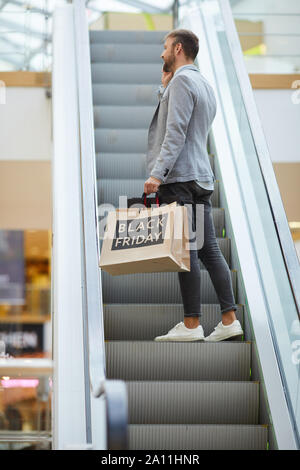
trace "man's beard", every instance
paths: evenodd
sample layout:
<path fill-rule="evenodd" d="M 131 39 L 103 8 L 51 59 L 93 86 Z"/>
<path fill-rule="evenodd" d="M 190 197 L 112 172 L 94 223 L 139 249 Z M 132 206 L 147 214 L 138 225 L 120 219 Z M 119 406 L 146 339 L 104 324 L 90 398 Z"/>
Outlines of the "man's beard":
<path fill-rule="evenodd" d="M 166 60 L 165 61 L 164 68 L 166 72 L 167 69 L 170 73 L 172 71 L 174 63 L 175 63 L 175 55 L 173 54 Z"/>

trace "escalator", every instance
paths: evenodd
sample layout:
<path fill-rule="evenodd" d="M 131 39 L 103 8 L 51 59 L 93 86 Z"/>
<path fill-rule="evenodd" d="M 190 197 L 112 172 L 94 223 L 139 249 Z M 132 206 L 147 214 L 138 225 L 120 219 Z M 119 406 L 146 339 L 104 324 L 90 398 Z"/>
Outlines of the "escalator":
<path fill-rule="evenodd" d="M 246 70 L 228 1 L 207 0 L 179 2 L 179 26 L 193 31 L 199 38 L 200 49 L 195 63 L 214 89 L 217 103 L 217 113 L 208 138 L 210 161 L 216 180 L 212 200 L 214 224 L 218 243 L 231 272 L 238 317 L 244 331 L 242 341 L 175 343 L 154 342 L 154 338 L 165 333 L 184 318 L 177 273 L 155 273 L 112 276 L 99 269 L 98 263 L 107 212 L 127 205 L 122 196 L 137 197 L 142 195 L 144 182 L 148 177 L 145 160 L 149 125 L 158 102 L 158 92 L 161 76 L 164 31 L 104 31 L 88 30 L 84 5 L 80 0 L 75 0 L 57 12 L 53 88 L 54 104 L 54 241 L 53 245 L 54 383 L 54 448 L 171 450 L 256 449 L 300 449 L 299 356 L 299 265 Z M 219 300 L 207 270 L 199 259 L 201 271 L 202 326 L 207 337 L 221 319 Z M 73 409 L 77 411 L 74 425 Z"/>
<path fill-rule="evenodd" d="M 246 337 L 243 342 L 229 341 L 217 344 L 209 343 L 158 343 L 153 341 L 154 337 L 165 333 L 184 318 L 177 273 L 161 273 L 112 276 L 102 270 L 102 283 L 107 375 L 111 379 L 125 380 L 128 396 L 129 430 L 129 449 L 266 449 L 268 444 L 268 425 L 259 419 L 260 396 L 260 382 L 251 378 L 252 356 L 252 343 Z M 168 32 L 90 31 L 91 57 L 97 173 L 98 204 L 110 204 L 119 208 L 119 195 L 138 196 L 142 194 L 144 182 L 147 178 L 145 163 L 148 127 L 158 101 L 157 90 L 160 80 L 162 62 L 160 58 L 164 35 Z M 214 224 L 219 245 L 231 270 L 234 292 L 237 297 L 238 272 L 231 265 L 231 238 L 226 236 L 226 214 L 220 203 L 219 175 L 215 166 L 216 156 L 210 154 L 210 160 L 217 179 L 212 199 Z M 207 337 L 221 319 L 220 306 L 208 272 L 200 260 L 201 270 L 202 326 Z M 239 304 L 236 318 L 244 325 L 244 305 Z"/>

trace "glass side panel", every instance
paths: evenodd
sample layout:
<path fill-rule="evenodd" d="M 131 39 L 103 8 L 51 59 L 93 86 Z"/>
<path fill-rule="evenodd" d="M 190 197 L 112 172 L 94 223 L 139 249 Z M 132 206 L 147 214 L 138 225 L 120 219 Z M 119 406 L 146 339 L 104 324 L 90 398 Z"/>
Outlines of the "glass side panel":
<path fill-rule="evenodd" d="M 51 445 L 51 399 L 52 381 L 51 376 L 41 375 L 34 369 L 26 376 L 22 371 L 22 367 L 18 366 L 18 370 L 14 373 L 16 361 L 35 361 L 52 359 L 51 298 L 51 231 L 45 230 L 2 230 L 0 232 L 0 450 L 28 450 L 49 449 Z M 7 369 L 7 359 L 10 367 L 9 373 Z"/>
<path fill-rule="evenodd" d="M 0 342 L 2 346 L 2 353 L 8 354 L 12 357 L 39 357 L 50 358 L 52 346 L 51 327 L 51 231 L 43 230 L 0 230 Z"/>
<path fill-rule="evenodd" d="M 48 2 L 43 1 L 43 6 L 37 9 L 31 2 L 23 5 L 21 2 L 15 5 L 10 2 L 3 2 L 0 8 L 0 71 L 46 71 L 51 69 L 52 55 L 52 19 L 51 12 L 45 8 Z"/>
<path fill-rule="evenodd" d="M 293 0 L 280 1 L 264 0 L 264 2 L 237 2 L 234 0 L 230 0 L 232 12 L 238 33 L 245 60 L 246 66 L 249 73 L 268 73 L 280 74 L 299 73 L 300 69 L 300 3 Z"/>

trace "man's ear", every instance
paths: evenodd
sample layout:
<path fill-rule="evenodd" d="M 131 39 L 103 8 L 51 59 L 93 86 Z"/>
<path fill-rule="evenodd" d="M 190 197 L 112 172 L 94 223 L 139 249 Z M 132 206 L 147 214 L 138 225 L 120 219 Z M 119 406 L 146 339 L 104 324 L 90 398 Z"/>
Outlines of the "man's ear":
<path fill-rule="evenodd" d="M 176 47 L 177 51 L 177 53 L 178 53 L 183 50 L 182 48 L 182 44 L 181 43 L 177 43 L 175 47 Z"/>

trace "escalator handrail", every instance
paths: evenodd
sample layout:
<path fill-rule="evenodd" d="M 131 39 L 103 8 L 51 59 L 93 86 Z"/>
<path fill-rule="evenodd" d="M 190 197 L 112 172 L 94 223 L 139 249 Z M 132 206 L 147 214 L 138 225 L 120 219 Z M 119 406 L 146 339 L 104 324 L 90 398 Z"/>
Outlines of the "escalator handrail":
<path fill-rule="evenodd" d="M 106 424 L 108 449 L 125 449 L 127 444 L 127 398 L 125 382 L 106 379 L 106 366 L 104 336 L 104 327 L 101 276 L 99 264 L 100 252 L 98 220 L 97 211 L 98 207 L 97 198 L 96 158 L 95 150 L 92 87 L 89 31 L 84 2 L 80 0 L 73 0 L 74 12 L 74 26 L 76 61 L 79 119 L 80 141 L 81 175 L 82 219 L 83 227 L 83 294 L 85 301 L 83 308 L 84 321 L 86 326 L 84 345 L 88 352 L 89 376 L 89 386 L 95 399 L 105 394 L 106 402 Z M 98 420 L 98 416 L 93 418 Z"/>
<path fill-rule="evenodd" d="M 96 399 L 104 395 L 106 400 L 106 425 L 107 447 L 110 450 L 128 450 L 128 412 L 126 404 L 127 402 L 127 392 L 125 382 L 120 380 L 104 380 L 97 389 L 94 390 L 94 395 Z"/>

